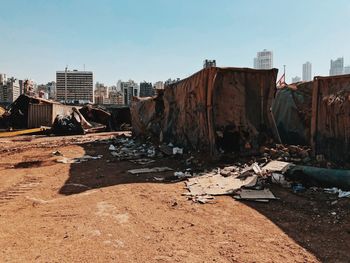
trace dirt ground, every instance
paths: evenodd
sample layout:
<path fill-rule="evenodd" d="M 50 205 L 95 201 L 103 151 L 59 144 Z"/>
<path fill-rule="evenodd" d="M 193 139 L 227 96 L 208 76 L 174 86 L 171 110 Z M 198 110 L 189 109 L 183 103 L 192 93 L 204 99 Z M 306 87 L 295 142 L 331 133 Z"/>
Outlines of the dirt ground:
<path fill-rule="evenodd" d="M 0 262 L 270 262 L 350 262 L 350 199 L 337 200 L 335 196 L 310 190 L 302 194 L 294 194 L 289 190 L 274 186 L 270 189 L 281 199 L 268 203 L 239 202 L 228 196 L 217 197 L 214 204 L 199 204 L 193 203 L 180 194 L 185 193 L 184 182 L 168 183 L 156 181 L 154 177 L 169 177 L 173 172 L 140 176 L 127 174 L 128 169 L 143 167 L 128 161 L 115 161 L 108 151 L 109 143 L 100 140 L 109 138 L 115 134 L 106 133 L 97 135 L 62 137 L 20 137 L 9 139 L 0 139 Z M 86 154 L 94 156 L 101 154 L 103 158 L 76 164 L 58 163 L 52 152 L 57 150 L 67 157 L 80 157 Z M 174 169 L 181 167 L 180 160 L 161 159 L 147 167 L 166 165 Z"/>

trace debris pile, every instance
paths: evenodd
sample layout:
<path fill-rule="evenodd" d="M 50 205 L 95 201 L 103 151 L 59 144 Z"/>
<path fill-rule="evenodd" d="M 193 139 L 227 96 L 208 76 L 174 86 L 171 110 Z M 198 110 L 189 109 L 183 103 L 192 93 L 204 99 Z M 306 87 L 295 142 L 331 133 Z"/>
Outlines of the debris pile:
<path fill-rule="evenodd" d="M 156 149 L 153 144 L 149 143 L 140 143 L 135 140 L 131 138 L 117 137 L 109 147 L 111 155 L 117 158 L 117 160 L 133 160 L 142 164 L 153 162 L 148 158 L 160 157 L 164 156 L 160 152 L 156 153 Z"/>
<path fill-rule="evenodd" d="M 81 109 L 78 109 L 74 107 L 72 109 L 72 113 L 69 115 L 59 115 L 56 117 L 52 126 L 52 132 L 57 135 L 66 135 L 83 134 L 104 131 L 107 129 L 108 121 L 108 117 L 109 113 L 105 112 L 102 110 L 93 108 L 90 106 L 86 106 Z"/>
<path fill-rule="evenodd" d="M 325 188 L 324 191 L 329 193 L 338 194 L 338 198 L 346 197 L 350 197 L 350 171 L 342 170 L 335 170 L 296 165 L 291 163 L 279 161 L 271 161 L 264 165 L 259 165 L 255 162 L 250 166 L 241 167 L 237 166 L 227 166 L 222 169 L 218 168 L 208 173 L 194 174 L 193 177 L 188 178 L 185 184 L 189 192 L 184 194 L 195 202 L 203 203 L 210 202 L 218 195 L 232 195 L 235 199 L 242 200 L 249 200 L 253 201 L 266 202 L 277 199 L 268 187 L 271 183 L 279 185 L 285 188 L 289 188 L 295 193 L 301 193 L 306 191 L 306 187 L 311 187 L 315 188 L 319 187 L 340 186 L 347 191 L 335 187 L 331 188 Z"/>
<path fill-rule="evenodd" d="M 311 156 L 311 151 L 310 147 L 306 146 L 288 145 L 276 144 L 276 147 L 269 148 L 267 147 L 261 147 L 260 151 L 263 156 L 264 157 L 265 157 L 269 160 L 276 160 L 281 161 L 292 162 L 295 164 L 304 164 L 311 165 L 313 162 Z"/>
<path fill-rule="evenodd" d="M 205 203 L 209 201 L 210 203 L 214 198 L 214 196 L 221 195 L 232 195 L 237 199 L 261 201 L 267 201 L 271 199 L 276 199 L 270 191 L 266 187 L 265 189 L 266 183 L 267 175 L 257 163 L 254 163 L 250 166 L 246 166 L 241 168 L 237 166 L 229 166 L 222 169 L 219 168 L 215 169 L 208 173 L 194 175 L 194 177 L 187 180 L 185 184 L 189 192 L 184 194 L 185 195 L 195 202 Z M 247 191 L 248 188 L 252 191 Z"/>

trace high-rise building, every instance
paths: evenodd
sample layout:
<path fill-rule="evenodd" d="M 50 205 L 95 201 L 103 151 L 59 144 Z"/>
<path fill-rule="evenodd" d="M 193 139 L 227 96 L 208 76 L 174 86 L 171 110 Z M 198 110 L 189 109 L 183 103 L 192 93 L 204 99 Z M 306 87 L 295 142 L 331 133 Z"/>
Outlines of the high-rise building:
<path fill-rule="evenodd" d="M 108 87 L 101 83 L 97 82 L 95 85 L 94 96 L 95 101 L 93 101 L 97 104 L 107 104 L 109 101 L 109 91 Z"/>
<path fill-rule="evenodd" d="M 257 52 L 257 56 L 258 57 L 254 58 L 254 68 L 257 69 L 269 69 L 273 68 L 273 52 L 265 49 L 263 51 Z"/>
<path fill-rule="evenodd" d="M 120 86 L 123 96 L 123 101 L 125 105 L 130 105 L 132 100 L 133 95 L 134 96 L 138 96 L 139 94 L 139 88 L 138 84 L 133 81 L 134 80 L 130 80 L 126 82 L 122 82 L 122 81 L 117 83 L 117 87 Z"/>
<path fill-rule="evenodd" d="M 312 64 L 309 62 L 307 62 L 302 65 L 302 80 L 305 81 L 311 81 L 312 79 Z"/>
<path fill-rule="evenodd" d="M 71 71 L 56 71 L 56 97 L 58 101 L 66 102 L 71 103 L 85 103 L 94 101 L 93 86 L 93 72 L 89 71 L 80 71 L 75 70 Z"/>
<path fill-rule="evenodd" d="M 330 68 L 329 75 L 331 76 L 342 75 L 344 71 L 344 59 L 345 58 L 341 57 L 335 60 L 331 60 L 330 63 Z"/>
<path fill-rule="evenodd" d="M 298 76 L 296 76 L 292 78 L 292 83 L 296 83 L 301 81 L 301 78 Z"/>
<path fill-rule="evenodd" d="M 44 98 L 53 99 L 55 99 L 56 85 L 57 84 L 53 81 L 43 84 L 37 85 L 37 94 L 39 94 L 39 95 L 43 93 L 44 94 Z"/>
<path fill-rule="evenodd" d="M 216 60 L 211 60 L 205 59 L 203 63 L 203 68 L 206 69 L 204 68 L 216 67 Z"/>
<path fill-rule="evenodd" d="M 3 78 L 0 84 L 0 101 L 2 102 L 6 102 L 11 103 L 13 102 L 19 97 L 20 93 L 20 84 L 18 79 L 12 78 L 7 79 L 6 77 L 6 82 Z"/>
<path fill-rule="evenodd" d="M 6 74 L 4 74 L 0 73 L 0 85 L 2 85 L 6 83 L 7 82 L 7 78 Z"/>
<path fill-rule="evenodd" d="M 154 83 L 154 89 L 157 90 L 164 89 L 164 82 L 162 81 L 158 81 Z"/>
<path fill-rule="evenodd" d="M 49 98 L 50 99 L 56 99 L 56 82 L 54 81 L 50 81 L 52 82 L 48 82 L 46 85 L 47 91 Z"/>
<path fill-rule="evenodd" d="M 124 104 L 123 95 L 120 91 L 110 91 L 109 94 L 109 103 L 112 104 L 122 105 Z"/>
<path fill-rule="evenodd" d="M 349 66 L 345 66 L 344 68 L 344 72 L 342 73 L 346 74 L 350 74 L 350 64 Z"/>
<path fill-rule="evenodd" d="M 153 87 L 151 82 L 147 82 L 145 81 L 140 83 L 140 92 L 139 96 L 142 97 L 149 97 L 154 95 L 154 92 Z"/>

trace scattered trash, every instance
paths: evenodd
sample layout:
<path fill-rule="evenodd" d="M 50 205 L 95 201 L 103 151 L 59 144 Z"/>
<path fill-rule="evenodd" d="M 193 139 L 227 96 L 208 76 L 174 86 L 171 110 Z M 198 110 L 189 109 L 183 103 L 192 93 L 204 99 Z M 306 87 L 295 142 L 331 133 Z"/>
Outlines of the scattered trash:
<path fill-rule="evenodd" d="M 53 153 L 52 151 L 52 155 L 57 156 L 63 156 L 63 154 L 62 153 L 58 151 L 54 151 Z"/>
<path fill-rule="evenodd" d="M 95 160 L 100 159 L 104 156 L 103 155 L 93 156 L 88 155 L 84 155 L 84 156 L 76 158 L 72 158 L 62 157 L 56 160 L 59 163 L 71 164 L 76 163 L 80 163 L 85 162 L 89 160 Z"/>
<path fill-rule="evenodd" d="M 171 150 L 173 150 L 173 155 L 179 154 L 182 155 L 183 153 L 183 149 L 178 147 L 175 147 Z"/>
<path fill-rule="evenodd" d="M 305 188 L 302 184 L 298 183 L 296 185 L 295 183 L 292 187 L 293 192 L 296 193 L 300 193 L 305 192 L 306 189 Z"/>
<path fill-rule="evenodd" d="M 281 172 L 283 173 L 287 171 L 293 164 L 287 162 L 279 161 L 271 161 L 262 168 L 263 171 L 270 172 Z"/>
<path fill-rule="evenodd" d="M 154 177 L 153 176 L 154 180 L 159 181 L 164 181 L 165 179 L 166 178 L 158 177 Z"/>
<path fill-rule="evenodd" d="M 284 175 L 279 173 L 272 173 L 271 178 L 272 183 L 277 184 L 283 186 L 281 187 L 289 188 L 291 187 L 291 183 L 287 181 Z"/>
<path fill-rule="evenodd" d="M 150 159 L 146 158 L 142 158 L 142 159 L 131 160 L 129 161 L 140 165 L 144 165 L 149 164 L 155 162 L 155 160 Z"/>
<path fill-rule="evenodd" d="M 109 149 L 112 156 L 117 158 L 119 160 L 130 160 L 141 159 L 144 157 L 151 158 L 156 157 L 157 153 L 154 146 L 149 143 L 148 144 L 144 144 L 138 143 L 134 140 L 130 138 L 116 138 L 112 145 L 109 146 Z"/>
<path fill-rule="evenodd" d="M 332 194 L 338 194 L 338 197 L 341 198 L 346 198 L 346 197 L 350 198 L 350 191 L 342 191 L 342 190 L 335 187 L 331 188 L 326 188 L 323 190 L 327 193 Z"/>
<path fill-rule="evenodd" d="M 193 196 L 189 198 L 194 202 L 197 202 L 201 204 L 209 203 L 213 203 L 213 201 L 215 198 L 214 196 L 208 195 L 203 195 L 199 196 Z"/>
<path fill-rule="evenodd" d="M 244 186 L 249 187 L 256 185 L 257 181 L 258 175 L 254 174 L 249 175 L 245 178 L 239 178 L 239 176 L 223 176 L 217 171 L 213 171 L 213 172 L 203 175 L 188 179 L 186 183 L 186 187 L 189 191 L 189 193 L 185 193 L 185 195 L 193 196 L 214 195 L 222 195 L 233 194 L 237 190 Z"/>
<path fill-rule="evenodd" d="M 238 191 L 238 195 L 235 195 L 234 198 L 236 199 L 243 200 L 260 201 L 267 202 L 270 200 L 275 200 L 277 199 L 269 189 L 257 190 L 246 189 L 242 189 Z"/>
<path fill-rule="evenodd" d="M 111 144 L 109 147 L 109 150 L 112 151 L 116 151 L 116 147 L 115 146 Z"/>
<path fill-rule="evenodd" d="M 174 170 L 168 167 L 154 167 L 152 168 L 146 168 L 136 169 L 128 170 L 128 173 L 133 174 L 138 174 L 151 173 L 155 173 L 169 171 L 170 171 Z"/>

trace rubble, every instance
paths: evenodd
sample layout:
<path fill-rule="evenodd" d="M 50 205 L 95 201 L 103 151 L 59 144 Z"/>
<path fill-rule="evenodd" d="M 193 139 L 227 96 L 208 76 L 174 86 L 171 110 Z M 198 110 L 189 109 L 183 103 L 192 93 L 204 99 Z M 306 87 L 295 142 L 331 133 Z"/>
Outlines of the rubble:
<path fill-rule="evenodd" d="M 183 195 L 189 196 L 193 201 L 197 199 L 192 197 L 204 196 L 227 195 L 233 195 L 235 192 L 243 187 L 252 187 L 257 184 L 258 176 L 254 171 L 253 166 L 252 166 L 248 168 L 241 169 L 241 171 L 237 170 L 233 167 L 223 169 L 225 176 L 221 175 L 221 169 L 216 169 L 209 173 L 203 174 L 199 174 L 191 178 L 186 181 L 186 187 L 190 192 Z M 226 171 L 233 174 L 227 175 Z M 231 172 L 235 171 L 235 173 Z"/>
<path fill-rule="evenodd" d="M 83 114 L 77 108 L 73 107 L 71 115 L 59 115 L 56 117 L 52 126 L 52 133 L 59 135 L 70 135 L 81 134 L 92 133 L 106 130 L 107 126 L 103 124 L 90 121 L 89 123 Z M 85 112 L 86 116 L 94 120 L 98 120 L 97 117 L 93 118 L 89 115 L 93 109 L 90 111 Z M 104 118 L 101 122 L 105 122 Z"/>
<path fill-rule="evenodd" d="M 154 167 L 152 168 L 146 168 L 136 169 L 128 170 L 128 173 L 132 174 L 136 174 L 153 173 L 157 173 L 162 172 L 171 171 L 174 169 L 167 167 Z"/>
<path fill-rule="evenodd" d="M 237 194 L 238 195 L 234 195 L 234 198 L 238 200 L 249 200 L 256 201 L 267 202 L 270 200 L 275 200 L 277 199 L 269 189 L 258 190 L 248 189 L 240 189 Z"/>
<path fill-rule="evenodd" d="M 111 155 L 115 157 L 119 160 L 134 160 L 138 159 L 151 158 L 156 157 L 156 150 L 154 146 L 150 143 L 144 143 L 136 142 L 134 139 L 130 138 L 116 138 L 112 145 L 109 146 L 109 148 Z M 157 156 L 161 156 L 159 152 Z M 140 161 L 141 165 L 142 161 Z"/>
<path fill-rule="evenodd" d="M 87 155 L 83 155 L 85 156 L 74 158 L 62 157 L 57 159 L 56 161 L 59 163 L 69 164 L 80 163 L 85 162 L 89 160 L 95 160 L 100 159 L 104 156 L 103 155 L 93 156 Z"/>

